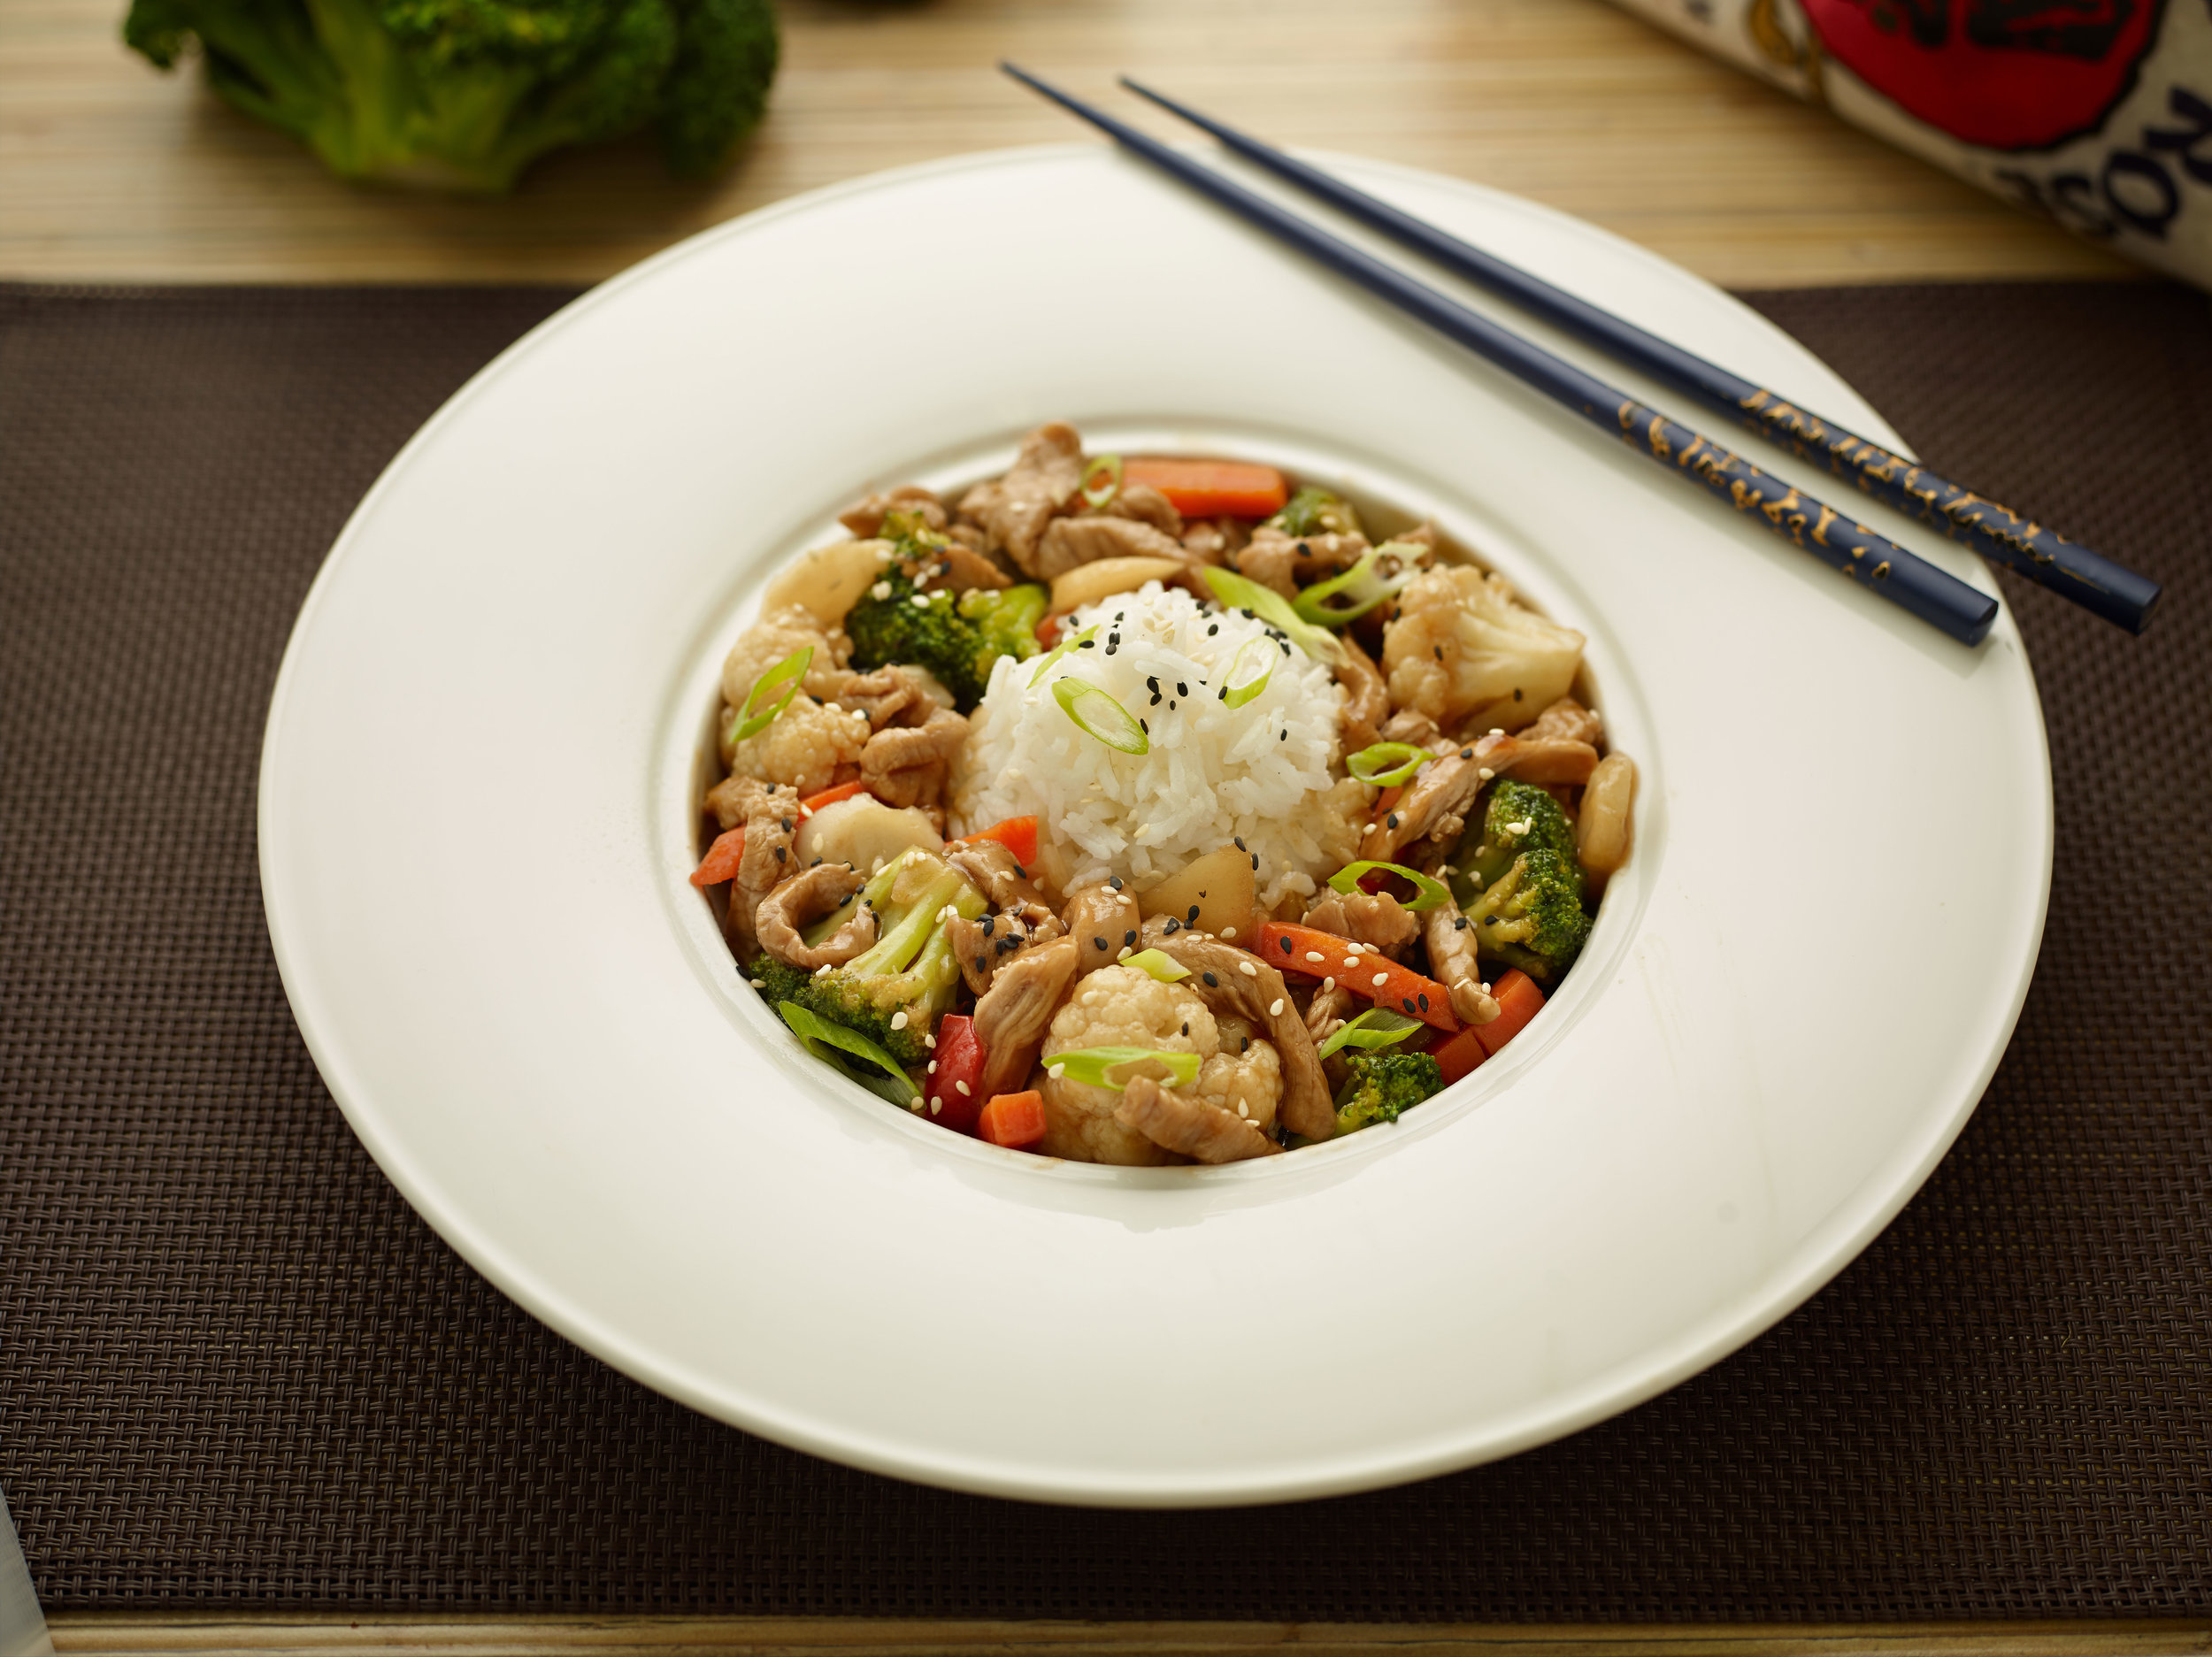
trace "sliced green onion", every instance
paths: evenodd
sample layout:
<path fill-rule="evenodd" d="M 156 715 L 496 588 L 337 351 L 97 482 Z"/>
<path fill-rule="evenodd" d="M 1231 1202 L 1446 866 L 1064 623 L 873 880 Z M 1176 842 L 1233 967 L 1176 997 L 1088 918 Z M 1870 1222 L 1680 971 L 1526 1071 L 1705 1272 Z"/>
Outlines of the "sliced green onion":
<path fill-rule="evenodd" d="M 798 650 L 764 673 L 749 694 L 731 737 L 733 742 L 745 740 L 770 725 L 788 707 L 810 664 L 813 646 L 809 645 Z M 761 703 L 780 685 L 784 687 L 781 696 L 764 710 Z"/>
<path fill-rule="evenodd" d="M 1432 909 L 1452 901 L 1449 888 L 1443 883 L 1404 865 L 1387 862 L 1369 860 L 1350 863 L 1330 878 L 1329 886 L 1340 894 L 1349 894 L 1356 888 L 1361 878 L 1374 871 L 1383 871 L 1409 881 L 1418 888 L 1417 898 L 1401 904 L 1408 911 L 1419 912 Z"/>
<path fill-rule="evenodd" d="M 1148 753 L 1148 736 L 1141 725 L 1109 693 L 1071 675 L 1055 681 L 1052 694 L 1069 718 L 1080 729 L 1110 748 L 1125 754 L 1141 756 Z"/>
<path fill-rule="evenodd" d="M 884 1072 L 879 1078 L 854 1077 L 861 1085 L 893 1103 L 910 1109 L 919 1093 L 899 1062 L 885 1049 L 863 1035 L 824 1018 L 797 1003 L 787 1001 L 778 1003 L 779 1014 L 811 1055 L 833 1063 L 830 1050 L 855 1057 Z"/>
<path fill-rule="evenodd" d="M 1341 627 L 1360 618 L 1402 589 L 1418 573 L 1409 559 L 1403 560 L 1398 574 L 1386 577 L 1376 572 L 1382 555 L 1401 543 L 1387 543 L 1370 550 L 1348 572 L 1302 589 L 1293 608 L 1302 619 L 1318 625 Z"/>
<path fill-rule="evenodd" d="M 1139 969 L 1158 981 L 1164 983 L 1174 983 L 1191 976 L 1190 970 L 1164 953 L 1156 948 L 1147 948 L 1130 955 L 1123 964 Z"/>
<path fill-rule="evenodd" d="M 1399 1043 L 1413 1032 L 1425 1027 L 1422 1020 L 1383 1009 L 1371 1008 L 1339 1026 L 1317 1049 L 1317 1055 L 1325 1058 L 1348 1046 L 1371 1051 Z"/>
<path fill-rule="evenodd" d="M 1428 749 L 1401 742 L 1378 742 L 1347 757 L 1347 771 L 1356 779 L 1372 786 L 1386 787 L 1394 786 L 1409 781 L 1424 763 L 1434 757 Z"/>
<path fill-rule="evenodd" d="M 1269 684 L 1278 652 L 1274 640 L 1261 636 L 1246 641 L 1232 662 L 1219 697 L 1230 709 L 1240 708 L 1262 694 Z M 1260 668 L 1256 677 L 1240 683 L 1240 675 L 1249 672 L 1252 661 L 1256 660 Z"/>
<path fill-rule="evenodd" d="M 1255 617 L 1280 629 L 1310 656 L 1333 667 L 1343 660 L 1343 650 L 1333 633 L 1301 619 L 1288 601 L 1271 588 L 1225 569 L 1208 565 L 1202 572 L 1218 601 L 1229 608 L 1250 610 Z"/>
<path fill-rule="evenodd" d="M 1080 491 L 1085 502 L 1094 510 L 1102 509 L 1117 496 L 1122 486 L 1123 475 L 1123 460 L 1119 455 L 1104 455 L 1093 459 L 1087 467 L 1082 477 Z"/>
<path fill-rule="evenodd" d="M 1030 688 L 1036 687 L 1048 670 L 1058 660 L 1094 638 L 1101 629 L 1100 624 L 1064 640 L 1041 660 L 1033 672 L 1029 684 Z"/>
<path fill-rule="evenodd" d="M 1166 1052 L 1135 1047 L 1104 1047 L 1050 1055 L 1043 1060 L 1048 1076 L 1119 1090 L 1132 1078 L 1114 1079 L 1110 1072 L 1125 1066 L 1148 1061 L 1162 1064 L 1170 1073 L 1171 1085 L 1187 1085 L 1196 1078 L 1202 1062 L 1195 1053 Z"/>

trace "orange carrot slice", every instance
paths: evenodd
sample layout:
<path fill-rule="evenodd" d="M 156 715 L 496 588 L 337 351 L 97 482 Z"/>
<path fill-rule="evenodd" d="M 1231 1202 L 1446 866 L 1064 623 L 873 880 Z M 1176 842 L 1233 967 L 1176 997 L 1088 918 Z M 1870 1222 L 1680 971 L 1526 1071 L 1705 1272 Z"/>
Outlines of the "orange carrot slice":
<path fill-rule="evenodd" d="M 1039 819 L 1034 814 L 1006 819 L 964 839 L 970 841 L 985 840 L 995 840 L 1007 848 L 1025 869 L 1034 863 L 1037 855 Z"/>
<path fill-rule="evenodd" d="M 1134 457 L 1124 462 L 1123 486 L 1146 484 L 1160 491 L 1186 517 L 1202 518 L 1223 515 L 1244 518 L 1266 518 L 1281 510 L 1287 498 L 1287 484 L 1282 473 L 1271 466 L 1233 462 Z"/>
<path fill-rule="evenodd" d="M 1428 1048 L 1430 1055 L 1437 1060 L 1445 1082 L 1448 1085 L 1473 1072 L 1489 1055 L 1480 1039 L 1481 1026 L 1469 1026 Z"/>
<path fill-rule="evenodd" d="M 1041 1093 L 1034 1089 L 1014 1093 L 995 1095 L 981 1109 L 975 1131 L 988 1142 L 1009 1148 L 1025 1148 L 1041 1141 L 1046 1133 L 1046 1120 Z"/>
<path fill-rule="evenodd" d="M 742 856 L 745 832 L 741 825 L 722 833 L 713 841 L 701 863 L 689 878 L 695 887 L 703 888 L 734 878 Z"/>
<path fill-rule="evenodd" d="M 1419 1018 L 1439 1030 L 1456 1033 L 1461 1028 L 1444 986 L 1370 949 L 1354 949 L 1346 939 L 1301 925 L 1269 921 L 1261 925 L 1257 953 L 1278 969 L 1316 978 L 1333 978 L 1344 987 L 1381 1007 Z"/>
<path fill-rule="evenodd" d="M 1544 1005 L 1544 995 L 1533 981 L 1517 969 L 1507 970 L 1492 986 L 1492 995 L 1500 1006 L 1499 1016 L 1488 1024 L 1472 1027 L 1488 1054 L 1494 1055 L 1523 1028 Z"/>

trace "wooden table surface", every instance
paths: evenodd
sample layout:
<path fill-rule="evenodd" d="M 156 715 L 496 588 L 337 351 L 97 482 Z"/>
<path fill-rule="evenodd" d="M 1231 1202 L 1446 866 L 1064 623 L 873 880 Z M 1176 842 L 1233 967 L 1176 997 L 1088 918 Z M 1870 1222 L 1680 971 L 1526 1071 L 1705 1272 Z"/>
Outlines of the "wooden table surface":
<path fill-rule="evenodd" d="M 603 277 L 694 231 L 791 194 L 887 167 L 987 148 L 1069 140 L 1083 130 L 993 72 L 1009 56 L 1104 98 L 1114 70 L 1132 70 L 1279 141 L 1373 155 L 1480 180 L 1586 217 L 1726 285 L 1768 286 L 1919 279 L 2102 276 L 2130 267 L 1774 91 L 1596 0 L 785 0 L 786 57 L 768 121 L 730 174 L 704 187 L 670 181 L 643 142 L 549 159 L 504 201 L 454 201 L 337 182 L 289 140 L 232 113 L 200 88 L 196 69 L 163 76 L 119 42 L 124 0 L 0 0 L 0 278 L 113 281 L 588 280 Z"/>
<path fill-rule="evenodd" d="M 336 182 L 291 142 L 220 107 L 189 73 L 162 76 L 119 45 L 120 0 L 0 0 L 0 279 L 113 282 L 595 280 L 699 228 L 797 192 L 887 167 L 982 149 L 1078 138 L 1079 129 L 994 73 L 997 58 L 1012 57 L 1103 98 L 1113 72 L 1127 68 L 1282 142 L 1370 154 L 1481 180 L 1586 217 L 1724 284 L 1745 287 L 1906 280 L 2112 276 L 2131 268 L 1590 0 L 941 0 L 932 4 L 785 0 L 786 58 L 769 121 L 731 173 L 706 187 L 672 183 L 642 142 L 551 159 L 504 201 L 452 201 Z M 1292 1625 L 882 1622 L 840 1619 L 261 1617 L 158 1611 L 55 1618 L 60 1657 L 502 1657 L 968 1653 L 1038 1657 L 1064 1653 L 1221 1657 L 1269 1645 L 1339 1654 L 1544 1653 L 2148 1653 L 2212 1651 L 2206 1622 L 1840 1629 L 1334 1629 Z"/>

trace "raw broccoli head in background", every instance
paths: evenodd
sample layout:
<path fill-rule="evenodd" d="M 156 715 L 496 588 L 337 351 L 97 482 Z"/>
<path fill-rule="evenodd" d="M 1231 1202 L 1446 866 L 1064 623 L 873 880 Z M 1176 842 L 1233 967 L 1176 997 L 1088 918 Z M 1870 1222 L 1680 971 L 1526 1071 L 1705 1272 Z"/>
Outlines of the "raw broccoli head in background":
<path fill-rule="evenodd" d="M 760 118 L 777 63 L 778 38 L 770 0 L 134 0 L 123 28 L 126 42 L 166 69 L 196 38 L 203 48 L 210 85 L 234 107 L 298 136 L 338 174 L 478 192 L 506 191 L 532 161 L 552 149 L 611 139 L 654 124 L 671 171 L 695 177 L 718 168 Z"/>
<path fill-rule="evenodd" d="M 1348 1054 L 1346 1061 L 1351 1074 L 1337 1096 L 1336 1133 L 1339 1137 L 1379 1123 L 1394 1122 L 1403 1111 L 1441 1091 L 1445 1085 L 1439 1060 L 1426 1053 L 1383 1052 Z"/>
<path fill-rule="evenodd" d="M 850 610 L 843 625 L 853 643 L 852 666 L 864 672 L 895 662 L 925 666 L 948 688 L 961 713 L 971 711 L 981 698 L 996 660 L 1004 656 L 1024 660 L 1038 652 L 1035 627 L 1045 613 L 1049 596 L 1044 587 L 1029 583 L 1002 589 L 923 595 L 909 567 L 926 564 L 941 541 L 905 514 L 892 513 L 886 522 L 897 547 L 879 584 Z"/>
<path fill-rule="evenodd" d="M 806 973 L 764 955 L 751 973 L 764 981 L 761 994 L 772 1004 L 789 1001 L 873 1040 L 910 1068 L 928 1060 L 927 1039 L 953 1001 L 961 978 L 943 918 L 947 911 L 978 919 L 989 906 L 970 881 L 940 858 L 916 849 L 875 874 L 847 904 L 805 929 L 808 941 L 816 944 L 844 924 L 856 903 L 872 907 L 878 918 L 878 942 L 848 963 L 824 973 Z"/>

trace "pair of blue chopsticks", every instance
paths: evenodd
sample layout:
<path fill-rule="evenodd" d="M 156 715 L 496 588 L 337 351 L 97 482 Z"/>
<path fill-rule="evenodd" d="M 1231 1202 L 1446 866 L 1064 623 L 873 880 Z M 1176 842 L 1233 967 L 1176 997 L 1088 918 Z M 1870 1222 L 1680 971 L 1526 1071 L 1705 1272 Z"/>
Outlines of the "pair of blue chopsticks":
<path fill-rule="evenodd" d="M 1791 403 L 1758 386 L 1257 141 L 1125 77 L 1122 85 L 1217 137 L 1228 148 L 1367 225 L 1808 459 L 1818 459 L 1865 492 L 1932 525 L 2105 619 L 2140 634 L 2162 591 L 2158 584 Z M 1267 233 L 1451 338 L 1686 479 L 1694 480 L 1785 539 L 1965 644 L 1979 644 L 1995 619 L 1996 601 L 1577 366 L 1118 119 L 1008 63 L 1003 72 L 1108 133 L 1125 148 Z"/>

